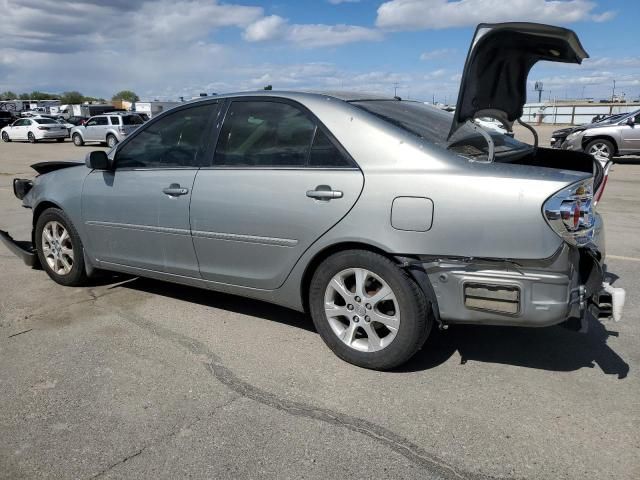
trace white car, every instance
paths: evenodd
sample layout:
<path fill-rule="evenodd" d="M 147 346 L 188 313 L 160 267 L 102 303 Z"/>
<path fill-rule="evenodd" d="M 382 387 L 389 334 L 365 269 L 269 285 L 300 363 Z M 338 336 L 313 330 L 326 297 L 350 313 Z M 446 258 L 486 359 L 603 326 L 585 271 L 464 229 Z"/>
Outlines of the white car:
<path fill-rule="evenodd" d="M 513 132 L 509 132 L 500 121 L 497 120 L 490 117 L 481 117 L 473 119 L 473 121 L 480 126 L 488 130 L 503 134 L 512 137 L 514 136 Z"/>
<path fill-rule="evenodd" d="M 59 142 L 63 142 L 69 133 L 65 125 L 58 122 L 50 118 L 37 117 L 33 118 L 22 118 L 7 126 L 0 130 L 0 136 L 4 142 L 9 142 L 13 140 L 26 140 L 31 143 L 35 143 L 40 140 L 49 139 L 55 139 Z"/>

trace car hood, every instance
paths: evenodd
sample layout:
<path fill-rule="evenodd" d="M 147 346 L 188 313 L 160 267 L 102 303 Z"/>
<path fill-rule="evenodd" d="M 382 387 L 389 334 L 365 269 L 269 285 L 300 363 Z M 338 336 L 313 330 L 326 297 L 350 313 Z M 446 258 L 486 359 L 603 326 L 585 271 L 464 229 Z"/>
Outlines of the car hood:
<path fill-rule="evenodd" d="M 528 73 L 535 63 L 541 60 L 580 64 L 588 55 L 574 32 L 565 28 L 533 23 L 478 24 L 465 64 L 455 112 L 449 138 L 467 121 L 477 116 L 490 116 L 511 127 L 514 121 L 522 116 L 526 97 Z"/>

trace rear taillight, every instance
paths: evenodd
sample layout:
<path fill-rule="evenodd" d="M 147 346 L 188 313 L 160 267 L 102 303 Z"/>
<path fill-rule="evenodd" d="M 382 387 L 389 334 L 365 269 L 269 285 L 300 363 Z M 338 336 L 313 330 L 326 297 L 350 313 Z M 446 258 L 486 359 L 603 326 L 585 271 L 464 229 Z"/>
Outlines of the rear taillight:
<path fill-rule="evenodd" d="M 593 191 L 593 178 L 571 185 L 556 193 L 544 203 L 543 210 L 546 220 L 555 232 L 559 234 L 564 240 L 573 245 L 582 246 L 592 241 L 594 224 L 593 207 L 594 202 Z"/>
<path fill-rule="evenodd" d="M 48 130 L 51 128 L 47 127 L 39 126 L 37 128 L 40 130 Z"/>
<path fill-rule="evenodd" d="M 125 130 L 123 126 L 120 126 L 118 129 L 121 134 L 124 134 L 125 132 Z"/>

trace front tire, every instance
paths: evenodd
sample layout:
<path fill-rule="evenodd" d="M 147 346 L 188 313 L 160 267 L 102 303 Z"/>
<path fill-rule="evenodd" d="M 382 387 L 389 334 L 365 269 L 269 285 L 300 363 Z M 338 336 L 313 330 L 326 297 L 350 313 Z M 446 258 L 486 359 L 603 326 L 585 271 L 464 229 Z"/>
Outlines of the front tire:
<path fill-rule="evenodd" d="M 44 211 L 37 220 L 35 232 L 35 242 L 40 263 L 52 280 L 61 285 L 68 286 L 80 286 L 86 284 L 87 280 L 85 268 L 82 242 L 74 226 L 62 210 L 55 208 L 49 208 Z"/>
<path fill-rule="evenodd" d="M 3 142 L 7 143 L 11 141 L 11 140 L 7 132 L 5 131 L 6 132 L 2 132 L 2 138 Z"/>
<path fill-rule="evenodd" d="M 33 144 L 37 143 L 37 139 L 36 139 L 34 134 L 32 132 L 28 132 L 28 136 L 27 137 L 29 142 Z"/>
<path fill-rule="evenodd" d="M 613 144 L 609 140 L 603 139 L 597 139 L 588 143 L 585 149 L 586 152 L 595 158 L 601 157 L 606 159 L 611 160 L 615 153 L 615 148 Z"/>
<path fill-rule="evenodd" d="M 75 133 L 72 138 L 74 145 L 79 147 L 84 145 L 84 142 L 81 135 L 77 133 Z"/>
<path fill-rule="evenodd" d="M 345 361 L 361 367 L 379 370 L 387 370 L 405 363 L 422 347 L 428 336 L 432 325 L 432 319 L 427 310 L 427 304 L 424 294 L 413 278 L 384 255 L 362 250 L 348 250 L 330 256 L 316 270 L 311 281 L 309 295 L 309 307 L 314 324 L 321 337 L 333 352 Z"/>

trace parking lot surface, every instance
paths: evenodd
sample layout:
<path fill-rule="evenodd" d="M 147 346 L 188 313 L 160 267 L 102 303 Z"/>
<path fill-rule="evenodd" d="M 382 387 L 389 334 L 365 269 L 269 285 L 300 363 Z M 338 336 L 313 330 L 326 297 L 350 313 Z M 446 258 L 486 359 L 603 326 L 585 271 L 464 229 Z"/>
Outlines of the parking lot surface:
<path fill-rule="evenodd" d="M 609 270 L 621 277 L 615 284 L 627 288 L 627 303 L 623 323 L 593 323 L 586 335 L 558 327 L 535 329 L 459 326 L 434 334 L 414 359 L 398 371 L 384 373 L 360 369 L 338 359 L 322 343 L 309 318 L 295 312 L 247 299 L 132 277 L 109 277 L 88 288 L 66 288 L 51 282 L 43 271 L 28 268 L 0 245 L 0 478 L 345 478 L 397 478 L 640 479 L 640 295 L 640 160 L 626 159 L 615 165 L 600 209 L 605 219 Z M 68 141 L 63 144 L 0 143 L 0 229 L 8 229 L 16 238 L 29 239 L 31 216 L 12 195 L 11 178 L 32 175 L 29 164 L 49 160 L 79 160 L 96 146 L 75 147 Z"/>

